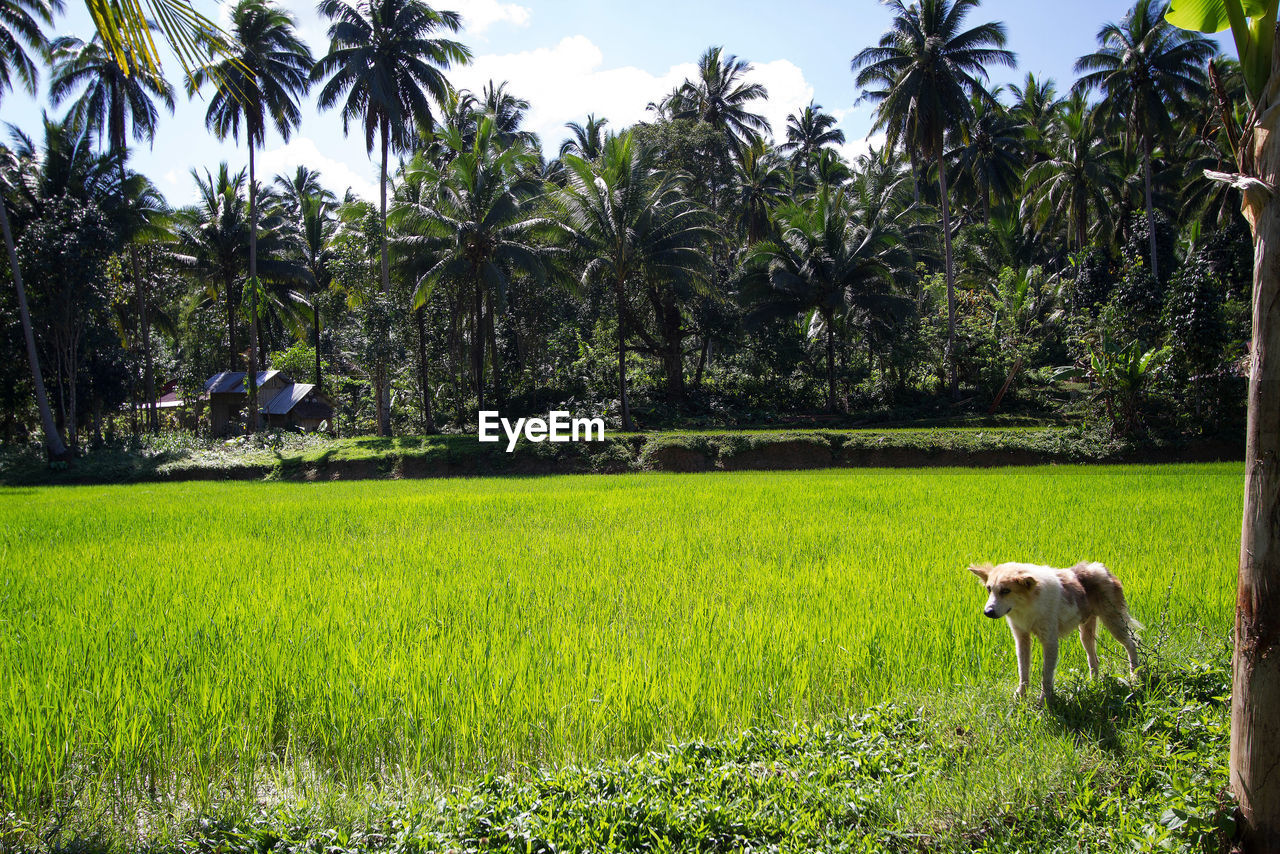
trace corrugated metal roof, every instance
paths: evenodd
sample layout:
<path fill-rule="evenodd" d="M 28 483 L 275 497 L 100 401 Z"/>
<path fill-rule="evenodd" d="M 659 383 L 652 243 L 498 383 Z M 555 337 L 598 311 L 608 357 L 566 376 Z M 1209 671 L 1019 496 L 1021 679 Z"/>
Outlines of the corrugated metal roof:
<path fill-rule="evenodd" d="M 237 372 L 225 371 L 215 375 L 207 380 L 204 386 L 206 393 L 230 393 L 238 386 L 242 387 L 244 378 L 246 376 L 245 372 Z"/>
<path fill-rule="evenodd" d="M 257 385 L 259 389 L 274 377 L 282 372 L 276 370 L 258 371 L 257 378 Z M 242 372 L 240 383 L 230 390 L 232 393 L 243 394 L 249 393 L 243 381 L 246 374 Z"/>
<path fill-rule="evenodd" d="M 271 415 L 286 415 L 316 387 L 312 384 L 293 383 L 286 386 L 268 402 L 262 411 Z"/>

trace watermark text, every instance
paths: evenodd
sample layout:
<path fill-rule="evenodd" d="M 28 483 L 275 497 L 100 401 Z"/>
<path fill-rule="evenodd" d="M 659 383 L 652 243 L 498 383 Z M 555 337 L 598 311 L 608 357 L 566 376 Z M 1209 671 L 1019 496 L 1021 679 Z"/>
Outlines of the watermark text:
<path fill-rule="evenodd" d="M 479 412 L 478 433 L 480 442 L 493 443 L 502 441 L 502 433 L 506 436 L 508 453 L 513 452 L 521 435 L 529 442 L 538 443 L 544 442 L 561 443 L 585 441 L 600 441 L 604 439 L 605 427 L 603 418 L 575 418 L 567 411 L 551 411 L 546 419 L 537 417 L 516 419 L 514 423 L 494 410 L 483 410 Z"/>

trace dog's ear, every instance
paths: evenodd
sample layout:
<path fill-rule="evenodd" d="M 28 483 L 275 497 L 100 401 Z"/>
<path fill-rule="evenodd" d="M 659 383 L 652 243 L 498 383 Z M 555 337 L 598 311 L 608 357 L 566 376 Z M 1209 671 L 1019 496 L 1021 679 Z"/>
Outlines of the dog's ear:
<path fill-rule="evenodd" d="M 967 569 L 979 578 L 984 584 L 987 582 L 989 574 L 993 568 L 989 563 L 982 564 L 971 564 Z"/>
<path fill-rule="evenodd" d="M 1037 584 L 1037 579 L 1030 575 L 1023 575 L 1015 580 L 1015 583 L 1027 590 L 1034 589 Z"/>

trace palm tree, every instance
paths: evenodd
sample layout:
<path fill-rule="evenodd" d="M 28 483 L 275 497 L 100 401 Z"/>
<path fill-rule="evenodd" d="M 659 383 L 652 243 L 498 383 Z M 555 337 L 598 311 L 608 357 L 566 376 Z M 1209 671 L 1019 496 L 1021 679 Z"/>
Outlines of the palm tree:
<path fill-rule="evenodd" d="M 735 169 L 737 196 L 734 212 L 737 223 L 746 237 L 748 244 L 765 239 L 772 229 L 772 212 L 788 194 L 784 164 L 777 152 L 766 146 L 763 141 L 758 141 L 745 148 L 740 162 Z"/>
<path fill-rule="evenodd" d="M 638 327 L 628 303 L 631 289 L 647 283 L 660 282 L 672 284 L 691 281 L 707 274 L 704 245 L 714 237 L 705 212 L 690 200 L 672 175 L 656 170 L 656 153 L 640 144 L 630 131 L 622 135 L 608 138 L 599 158 L 593 162 L 570 154 L 565 158 L 566 186 L 553 190 L 548 200 L 560 230 L 572 248 L 585 261 L 580 278 L 582 286 L 603 282 L 612 290 L 616 306 L 620 409 L 624 431 L 633 429 L 626 388 L 626 346 L 628 327 Z"/>
<path fill-rule="evenodd" d="M 954 147 L 947 155 L 954 159 L 957 173 L 967 182 L 969 191 L 978 198 L 984 223 L 990 223 L 992 196 L 1008 199 L 1016 197 L 1022 184 L 1026 149 L 1026 126 L 1014 119 L 996 99 L 998 87 L 990 99 L 976 96 L 973 105 L 973 119 L 966 133 L 954 133 Z"/>
<path fill-rule="evenodd" d="M 592 160 L 599 156 L 604 144 L 605 136 L 604 128 L 609 123 L 607 118 L 597 119 L 594 114 L 588 114 L 585 125 L 574 122 L 567 123 L 565 127 L 569 129 L 571 136 L 562 142 L 558 153 L 561 158 L 571 154 L 587 160 Z"/>
<path fill-rule="evenodd" d="M 768 99 L 767 89 L 762 84 L 745 82 L 745 78 L 752 68 L 751 64 L 732 55 L 724 55 L 722 46 L 708 47 L 699 60 L 696 79 L 686 82 L 669 97 L 669 108 L 673 118 L 684 118 L 704 121 L 724 134 L 731 150 L 735 152 L 770 130 L 769 122 L 762 116 L 749 110 L 752 101 Z"/>
<path fill-rule="evenodd" d="M 786 142 L 779 146 L 779 151 L 791 153 L 793 165 L 807 165 L 814 154 L 820 149 L 829 145 L 842 145 L 845 141 L 845 134 L 840 130 L 835 128 L 836 121 L 835 117 L 822 111 L 822 106 L 812 101 L 798 113 L 790 114 L 787 119 Z"/>
<path fill-rule="evenodd" d="M 69 118 L 76 127 L 105 139 L 109 149 L 118 162 L 122 200 L 127 202 L 126 189 L 127 147 L 130 134 L 138 142 L 153 140 L 158 119 L 156 99 L 172 113 L 175 107 L 173 88 L 164 78 L 141 67 L 131 58 L 125 68 L 104 47 L 100 36 L 88 43 L 72 37 L 62 37 L 52 45 L 54 65 L 50 88 L 50 100 L 56 106 L 83 87 L 71 108 Z M 151 361 L 149 326 L 146 316 L 141 272 L 136 247 L 129 246 L 136 302 L 140 306 L 149 428 L 158 429 Z M 146 202 L 149 197 L 144 194 L 137 201 Z M 144 220 L 146 211 L 138 211 Z"/>
<path fill-rule="evenodd" d="M 227 326 L 228 368 L 234 371 L 238 364 L 238 349 L 236 343 L 236 321 L 240 302 L 239 283 L 247 268 L 249 227 L 244 193 L 247 180 L 246 171 L 232 173 L 224 161 L 215 177 L 206 170 L 203 177 L 194 169 L 190 172 L 197 185 L 198 202 L 176 213 L 176 251 L 178 261 L 193 272 L 197 280 L 203 283 L 209 300 L 222 300 Z"/>
<path fill-rule="evenodd" d="M 762 293 L 761 305 L 753 313 L 754 321 L 769 316 L 809 314 L 809 329 L 824 335 L 829 410 L 838 410 L 835 370 L 836 321 L 856 314 L 879 315 L 901 308 L 903 301 L 894 294 L 894 286 L 910 259 L 894 229 L 862 221 L 842 190 L 832 193 L 823 188 L 818 195 L 779 210 L 779 237 L 752 246 L 744 263 L 747 285 Z"/>
<path fill-rule="evenodd" d="M 901 0 L 885 0 L 896 13 L 893 22 L 876 47 L 865 48 L 851 61 L 858 86 L 864 90 L 862 98 L 878 105 L 876 127 L 885 131 L 888 147 L 904 146 L 914 157 L 921 157 L 937 166 L 948 307 L 947 355 L 953 396 L 958 394 L 957 359 L 955 349 L 955 278 L 944 140 L 949 129 L 967 126 L 973 119 L 973 97 L 989 97 L 984 86 L 988 65 L 1015 66 L 1015 54 L 1003 49 L 1007 37 L 1003 23 L 991 22 L 963 30 L 964 20 L 979 4 L 978 0 L 921 0 L 908 6 Z"/>
<path fill-rule="evenodd" d="M 247 381 L 250 431 L 258 426 L 257 381 L 259 366 L 258 326 L 264 297 L 258 275 L 258 190 L 255 171 L 255 148 L 264 145 L 268 120 L 286 141 L 302 120 L 297 100 L 310 86 L 311 52 L 296 34 L 294 18 L 266 0 L 239 0 L 231 14 L 231 31 L 235 38 L 234 54 L 201 67 L 192 74 L 188 86 L 192 92 L 211 80 L 217 86 L 206 113 L 206 126 L 221 139 L 229 135 L 238 140 L 243 123 L 248 149 L 249 250 L 247 292 L 251 317 L 249 371 Z"/>
<path fill-rule="evenodd" d="M 312 76 L 314 81 L 327 80 L 317 100 L 321 109 L 329 109 L 341 102 L 344 134 L 354 120 L 363 123 L 367 151 L 372 153 L 376 137 L 380 147 L 380 213 L 383 230 L 380 246 L 382 292 L 390 293 L 388 244 L 386 235 L 387 211 L 388 157 L 392 146 L 400 148 L 408 144 L 415 127 L 432 128 L 431 101 L 444 110 L 452 88 L 442 72 L 455 63 L 464 64 L 470 60 L 470 50 L 454 40 L 432 37 L 438 31 L 458 32 L 462 22 L 457 12 L 438 12 L 420 0 L 360 0 L 354 5 L 346 0 L 323 0 L 318 7 L 321 15 L 333 22 L 329 27 L 330 49 L 315 65 Z M 384 366 L 375 368 L 379 433 L 386 436 L 390 431 L 389 391 Z"/>
<path fill-rule="evenodd" d="M 159 101 L 171 114 L 175 107 L 173 87 L 163 78 L 139 67 L 137 61 L 130 58 L 123 69 L 98 36 L 88 43 L 72 36 L 56 39 L 52 46 L 54 64 L 49 91 L 50 102 L 57 107 L 77 90 L 82 89 L 71 108 L 70 116 L 75 126 L 103 138 L 109 150 L 121 159 L 120 170 L 124 169 L 129 136 L 140 142 L 153 140 L 159 115 L 154 101 Z"/>
<path fill-rule="evenodd" d="M 26 51 L 47 55 L 48 43 L 40 24 L 52 26 L 53 13 L 62 10 L 61 0 L 0 0 L 0 96 L 12 89 L 15 78 L 26 91 L 34 95 L 38 77 L 37 67 Z M 42 426 L 45 437 L 46 452 L 50 459 L 61 460 L 67 457 L 67 448 L 57 429 L 49 404 L 40 366 L 22 277 L 3 193 L 0 193 L 0 220 L 15 286 L 19 313 Z"/>
<path fill-rule="evenodd" d="M 1028 72 L 1022 85 L 1014 84 L 1009 87 L 1013 97 L 1013 103 L 1009 110 L 1010 114 L 1026 126 L 1028 136 L 1033 144 L 1046 139 L 1062 105 L 1054 81 L 1039 79 L 1032 73 Z"/>
<path fill-rule="evenodd" d="M 406 265 L 415 281 L 415 309 L 421 309 L 436 285 L 448 279 L 469 292 L 473 375 L 479 410 L 485 407 L 485 348 L 489 349 L 496 390 L 500 388 L 494 317 L 505 305 L 513 276 L 519 272 L 541 280 L 546 276 L 540 250 L 532 239 L 533 230 L 544 222 L 533 213 L 533 203 L 542 186 L 530 175 L 529 166 L 538 156 L 519 142 L 505 146 L 493 118 L 484 118 L 470 147 L 455 130 L 449 134 L 455 156 L 442 171 L 422 162 L 411 165 L 405 180 L 423 186 L 421 195 L 396 207 L 392 217 L 397 246 L 403 250 Z"/>
<path fill-rule="evenodd" d="M 311 305 L 315 366 L 314 380 L 317 388 L 322 388 L 323 382 L 321 366 L 321 324 L 320 295 L 330 285 L 329 263 L 332 257 L 331 243 L 337 230 L 337 216 L 338 200 L 335 194 L 321 185 L 319 172 L 300 165 L 292 176 L 277 175 L 274 180 L 276 194 L 291 233 L 292 242 L 314 282 Z"/>
<path fill-rule="evenodd" d="M 1174 136 L 1174 116 L 1186 107 L 1189 97 L 1206 95 L 1205 65 L 1217 49 L 1202 36 L 1173 27 L 1165 21 L 1166 4 L 1158 0 L 1139 0 L 1119 24 L 1107 23 L 1098 33 L 1099 50 L 1076 60 L 1075 71 L 1082 74 L 1072 89 L 1083 94 L 1098 89 L 1104 95 L 1099 107 L 1108 118 L 1124 122 L 1129 145 L 1141 152 L 1150 245 L 1152 274 L 1159 279 L 1151 170 L 1151 162 L 1157 137 L 1170 145 Z"/>
<path fill-rule="evenodd" d="M 1110 217 L 1111 201 L 1118 192 L 1120 163 L 1118 153 L 1102 132 L 1094 112 L 1081 95 L 1077 94 L 1068 100 L 1046 142 L 1044 159 L 1032 165 L 1026 172 L 1024 180 L 1029 192 L 1023 203 L 1024 215 L 1041 229 L 1057 224 L 1066 229 L 1067 244 L 1081 250 L 1087 245 L 1089 223 L 1104 224 Z"/>

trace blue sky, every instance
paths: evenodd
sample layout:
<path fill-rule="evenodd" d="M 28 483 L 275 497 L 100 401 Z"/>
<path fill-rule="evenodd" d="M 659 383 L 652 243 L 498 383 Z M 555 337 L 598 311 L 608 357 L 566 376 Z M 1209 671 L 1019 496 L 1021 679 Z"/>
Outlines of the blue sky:
<path fill-rule="evenodd" d="M 439 0 L 433 5 L 461 12 L 466 23 L 461 38 L 476 55 L 472 65 L 449 74 L 456 86 L 479 90 L 489 78 L 509 81 L 511 90 L 533 103 L 528 123 L 542 136 L 546 151 L 558 149 L 564 123 L 593 112 L 620 127 L 644 117 L 644 107 L 689 76 L 700 53 L 714 43 L 755 64 L 754 76 L 770 88 L 771 102 L 762 110 L 780 132 L 786 115 L 814 98 L 837 116 L 848 138 L 847 154 L 864 150 L 872 116 L 867 105 L 855 105 L 858 95 L 850 68 L 850 57 L 879 38 L 891 16 L 877 0 L 792 0 L 786 5 L 760 0 L 656 0 L 628 3 L 595 0 Z M 1070 85 L 1074 60 L 1094 47 L 1101 24 L 1122 18 L 1129 4 L 1120 0 L 1076 0 L 1065 4 L 1028 0 L 986 0 L 969 21 L 1000 20 L 1008 26 L 1009 48 L 1018 54 L 1017 70 L 993 69 L 994 82 L 1017 82 L 1028 71 L 1057 79 L 1062 90 Z M 213 168 L 224 158 L 238 168 L 247 162 L 244 147 L 217 141 L 203 130 L 204 100 L 180 95 L 175 115 L 164 116 L 153 146 L 136 145 L 130 164 L 150 175 L 172 204 L 185 204 L 194 197 L 190 168 Z M 359 132 L 345 139 L 337 113 L 321 113 L 309 102 L 302 126 L 286 144 L 272 131 L 257 163 L 262 178 L 304 164 L 320 170 L 326 184 L 340 194 L 348 188 L 373 197 L 376 177 Z M 35 99 L 14 93 L 5 98 L 0 118 L 35 133 L 46 101 L 43 92 Z M 324 23 L 316 16 L 313 3 L 284 2 L 298 20 L 301 33 L 317 55 L 326 47 Z M 57 34 L 88 37 L 93 31 L 81 0 L 68 0 L 68 12 L 58 20 Z M 218 14 L 221 6 L 209 0 L 195 2 L 209 14 Z M 170 60 L 165 69 L 176 85 L 182 69 Z"/>

